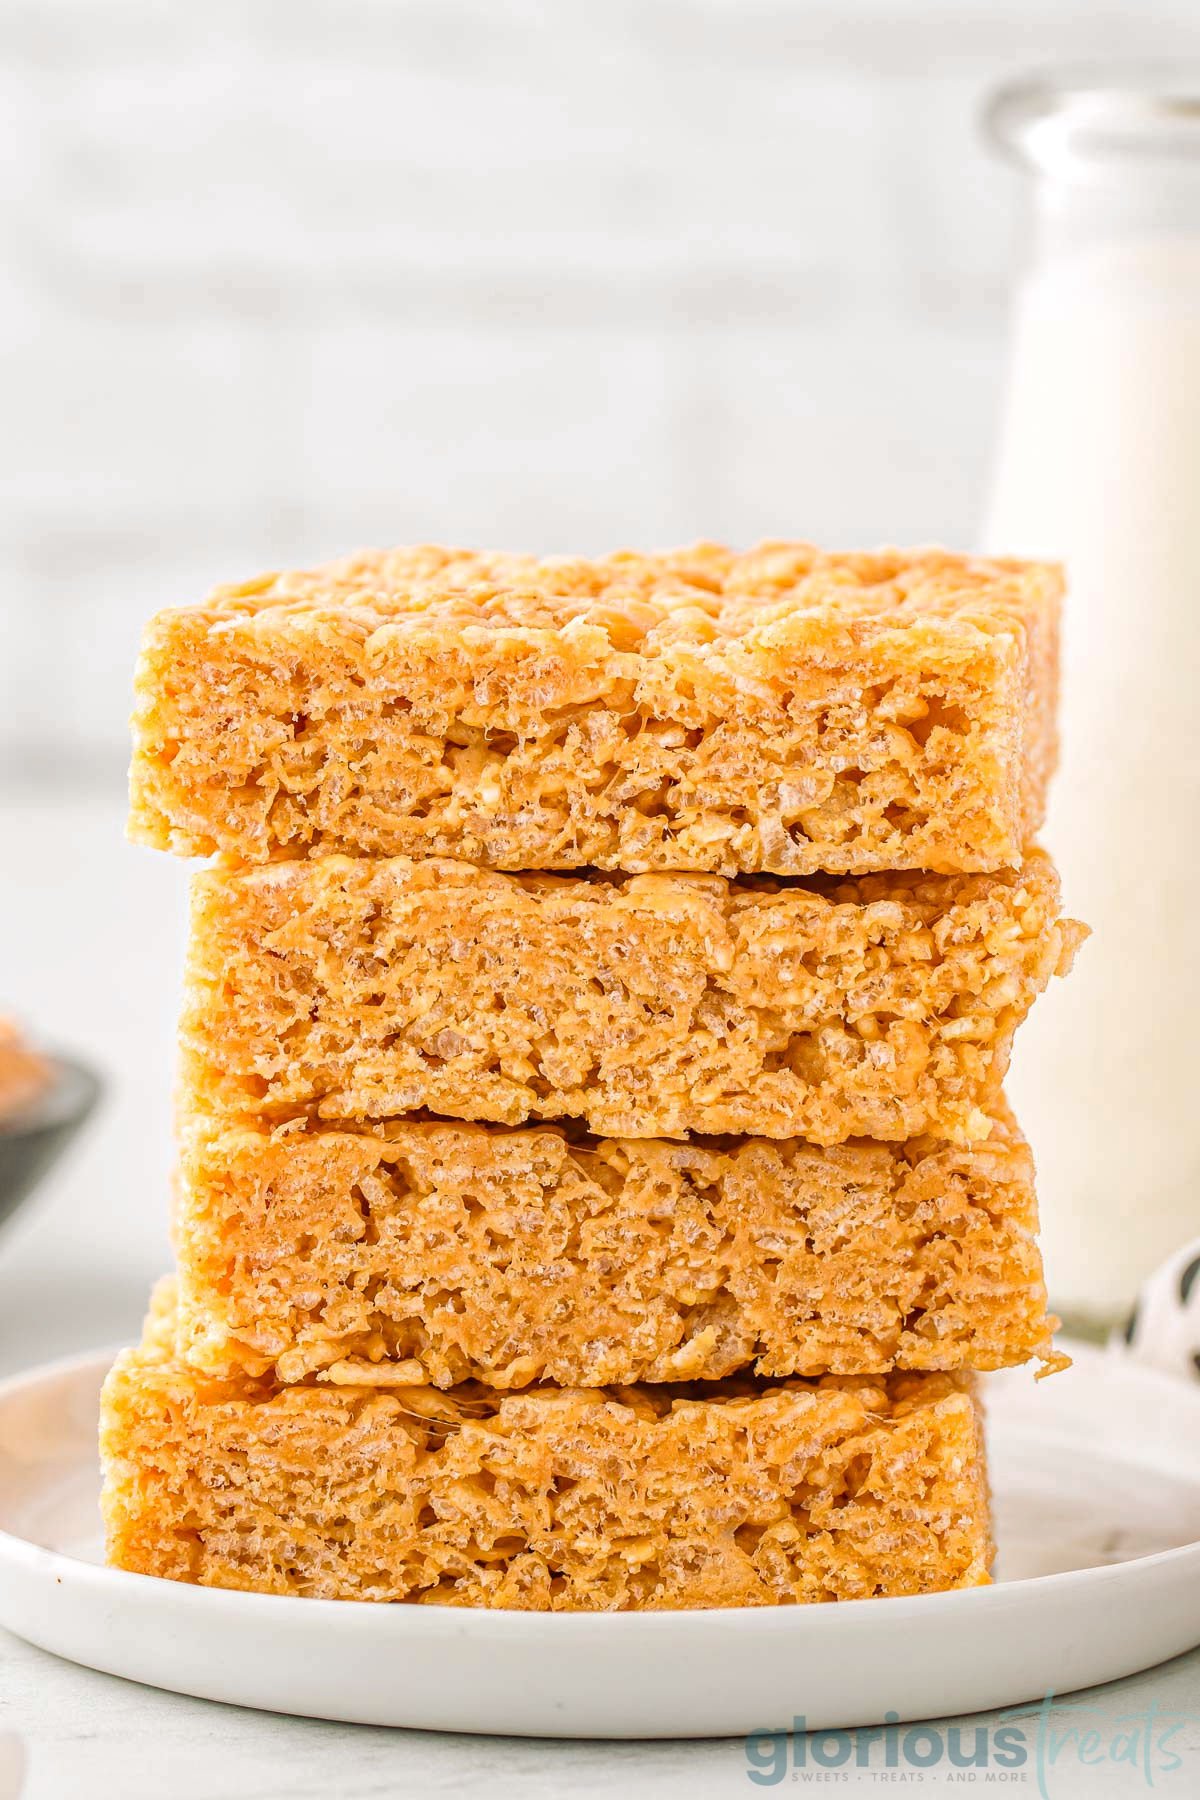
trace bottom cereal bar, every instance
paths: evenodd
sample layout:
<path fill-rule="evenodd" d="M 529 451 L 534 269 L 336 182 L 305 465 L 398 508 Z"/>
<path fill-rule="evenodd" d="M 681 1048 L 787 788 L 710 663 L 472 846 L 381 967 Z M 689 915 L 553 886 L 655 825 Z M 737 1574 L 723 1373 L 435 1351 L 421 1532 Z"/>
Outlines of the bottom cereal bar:
<path fill-rule="evenodd" d="M 101 1435 L 109 1560 L 128 1570 L 206 1585 L 292 1595 L 552 1610 L 624 1610 L 813 1602 L 937 1591 L 986 1583 L 991 1551 L 981 1419 L 968 1377 L 938 1374 L 688 1387 L 536 1388 L 506 1395 L 472 1383 L 449 1392 L 206 1378 L 175 1359 L 173 1296 L 168 1284 L 158 1298 L 141 1348 L 121 1355 L 104 1388 Z"/>

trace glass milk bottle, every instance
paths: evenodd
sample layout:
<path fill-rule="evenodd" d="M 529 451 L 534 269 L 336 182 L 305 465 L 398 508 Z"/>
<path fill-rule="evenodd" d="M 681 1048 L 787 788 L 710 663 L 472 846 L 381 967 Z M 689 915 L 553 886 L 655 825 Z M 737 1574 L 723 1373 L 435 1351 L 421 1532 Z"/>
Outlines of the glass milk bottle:
<path fill-rule="evenodd" d="M 1032 191 L 1029 257 L 1016 294 L 1011 367 L 984 548 L 1064 560 L 1068 574 L 1061 719 L 1062 755 L 1043 838 L 1060 865 L 1068 906 L 1095 928 L 1069 981 L 1035 1008 L 1016 1043 L 1008 1092 L 1037 1156 L 1048 1282 L 1057 1306 L 1076 1324 L 1104 1325 L 1121 1317 L 1150 1268 L 1200 1231 L 1200 79 L 1180 82 L 1179 73 L 1024 84 L 996 95 L 988 116 L 992 136 L 1023 168 Z"/>

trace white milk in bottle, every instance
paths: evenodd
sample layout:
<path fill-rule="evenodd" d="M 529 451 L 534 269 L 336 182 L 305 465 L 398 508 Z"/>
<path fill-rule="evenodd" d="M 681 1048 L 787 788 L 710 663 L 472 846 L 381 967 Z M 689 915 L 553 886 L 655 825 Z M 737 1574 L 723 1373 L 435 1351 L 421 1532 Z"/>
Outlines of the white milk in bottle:
<path fill-rule="evenodd" d="M 1200 1228 L 1200 91 L 1148 76 L 1128 85 L 1031 85 L 999 95 L 991 113 L 993 130 L 1035 178 L 1034 256 L 1017 292 L 1010 381 L 985 542 L 986 549 L 1063 559 L 1070 583 L 1065 620 L 1061 760 L 1043 836 L 1062 872 L 1066 906 L 1094 927 L 1069 980 L 1043 999 L 1017 1037 L 1008 1092 L 1037 1157 L 1048 1284 L 1056 1304 L 1077 1322 L 1110 1323 L 1122 1315 L 1148 1271 Z"/>

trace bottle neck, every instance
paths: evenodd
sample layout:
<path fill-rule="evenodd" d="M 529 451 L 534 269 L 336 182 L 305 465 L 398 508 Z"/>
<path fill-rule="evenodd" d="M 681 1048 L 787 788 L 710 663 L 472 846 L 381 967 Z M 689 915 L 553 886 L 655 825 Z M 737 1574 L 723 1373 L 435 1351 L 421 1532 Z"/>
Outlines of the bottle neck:
<path fill-rule="evenodd" d="M 1035 269 L 1087 254 L 1111 252 L 1121 261 L 1141 251 L 1153 251 L 1170 245 L 1191 246 L 1200 254 L 1200 165 L 1115 161 L 1079 171 L 1033 174 L 1026 259 Z"/>
<path fill-rule="evenodd" d="M 991 95 L 985 113 L 985 129 L 996 148 L 1023 171 L 1031 189 L 1030 228 L 1026 237 L 1026 261 L 1038 266 L 1096 253 L 1112 253 L 1118 261 L 1151 244 L 1200 244 L 1200 63 L 1187 68 L 1174 64 L 1050 72 L 1003 86 Z"/>

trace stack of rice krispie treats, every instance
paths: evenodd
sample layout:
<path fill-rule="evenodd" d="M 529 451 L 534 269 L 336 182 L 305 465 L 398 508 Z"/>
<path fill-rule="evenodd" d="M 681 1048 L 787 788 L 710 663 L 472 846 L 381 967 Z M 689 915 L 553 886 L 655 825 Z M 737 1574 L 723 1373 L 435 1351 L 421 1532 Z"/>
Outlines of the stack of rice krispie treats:
<path fill-rule="evenodd" d="M 1083 928 L 1062 916 L 1054 866 L 1033 844 L 1052 767 L 1060 578 L 1055 568 L 926 552 L 839 555 L 776 544 L 585 561 L 412 549 L 255 581 L 151 622 L 137 678 L 132 837 L 212 864 L 194 876 L 178 1099 L 177 1275 L 156 1294 L 143 1343 L 116 1363 L 103 1397 L 104 1508 L 113 1563 L 179 1580 L 285 1594 L 545 1609 L 704 1607 L 908 1594 L 985 1583 L 992 1553 L 977 1371 L 1055 1356 L 1041 1269 L 1031 1155 L 1001 1095 L 1013 1034 L 1041 989 L 1066 970 Z"/>

